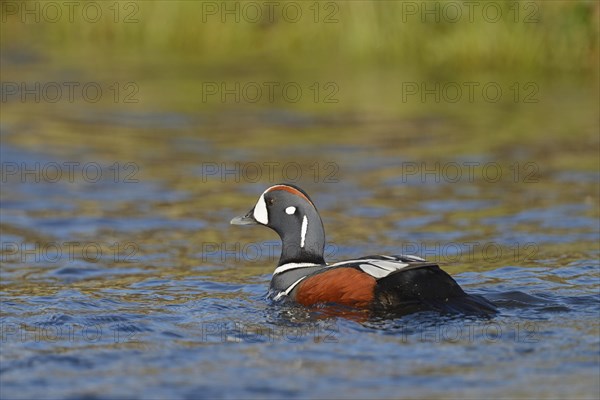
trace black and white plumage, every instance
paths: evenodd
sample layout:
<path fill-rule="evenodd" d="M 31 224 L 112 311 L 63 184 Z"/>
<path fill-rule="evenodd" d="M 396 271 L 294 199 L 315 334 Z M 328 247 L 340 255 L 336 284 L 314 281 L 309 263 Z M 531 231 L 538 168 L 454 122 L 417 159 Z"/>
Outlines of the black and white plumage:
<path fill-rule="evenodd" d="M 494 305 L 481 297 L 465 293 L 455 280 L 437 265 L 419 257 L 410 255 L 375 255 L 327 264 L 323 257 L 325 242 L 324 228 L 318 211 L 306 193 L 296 186 L 285 184 L 269 187 L 260 197 L 255 207 L 243 217 L 234 218 L 230 223 L 239 225 L 256 224 L 264 225 L 278 232 L 283 244 L 279 265 L 274 272 L 270 287 L 270 295 L 275 300 L 290 300 L 305 305 L 324 303 L 335 303 L 376 310 L 408 312 L 427 310 L 489 315 L 496 312 Z"/>

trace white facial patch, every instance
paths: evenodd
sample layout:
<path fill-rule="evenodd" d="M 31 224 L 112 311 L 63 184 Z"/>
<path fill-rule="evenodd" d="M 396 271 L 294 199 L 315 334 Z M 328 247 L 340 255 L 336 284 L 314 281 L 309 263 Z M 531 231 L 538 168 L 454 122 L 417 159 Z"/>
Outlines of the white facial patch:
<path fill-rule="evenodd" d="M 301 244 L 300 242 L 301 248 L 304 248 L 305 244 L 305 239 L 308 227 L 308 220 L 306 214 L 303 218 L 301 229 Z"/>
<path fill-rule="evenodd" d="M 264 193 L 263 193 L 258 200 L 254 208 L 253 217 L 254 215 L 255 220 L 262 224 L 267 225 L 268 223 L 268 213 L 266 203 L 264 197 Z"/>
<path fill-rule="evenodd" d="M 296 209 L 296 207 L 292 206 L 290 206 L 285 209 L 286 214 L 291 215 L 295 213 Z"/>

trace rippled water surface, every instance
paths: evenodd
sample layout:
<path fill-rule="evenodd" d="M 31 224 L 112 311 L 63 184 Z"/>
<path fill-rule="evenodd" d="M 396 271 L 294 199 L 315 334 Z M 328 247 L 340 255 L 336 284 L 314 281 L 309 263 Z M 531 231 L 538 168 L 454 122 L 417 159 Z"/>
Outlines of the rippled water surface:
<path fill-rule="evenodd" d="M 340 77 L 340 87 L 351 93 L 378 92 L 379 104 L 361 105 L 348 100 L 330 108 L 218 105 L 186 110 L 177 101 L 180 88 L 194 86 L 193 73 L 184 74 L 173 88 L 161 77 L 140 75 L 139 87 L 147 89 L 140 105 L 32 104 L 5 102 L 2 123 L 2 280 L 0 381 L 2 398 L 363 398 L 446 397 L 597 398 L 600 394 L 599 245 L 597 100 L 586 85 L 548 85 L 539 105 L 486 104 L 481 107 L 425 108 L 390 102 L 395 82 L 387 75 L 368 89 L 353 87 L 351 78 Z M 501 314 L 488 320 L 423 313 L 394 319 L 379 319 L 352 312 L 343 315 L 269 303 L 265 293 L 279 254 L 279 243 L 274 233 L 265 228 L 229 226 L 231 217 L 247 212 L 267 185 L 288 180 L 307 189 L 322 214 L 329 242 L 326 250 L 329 261 L 376 253 L 420 255 L 439 262 L 467 291 L 485 296 L 497 304 Z M 11 72 L 25 79 L 37 69 L 18 72 Z M 85 74 L 58 69 L 47 74 Z"/>

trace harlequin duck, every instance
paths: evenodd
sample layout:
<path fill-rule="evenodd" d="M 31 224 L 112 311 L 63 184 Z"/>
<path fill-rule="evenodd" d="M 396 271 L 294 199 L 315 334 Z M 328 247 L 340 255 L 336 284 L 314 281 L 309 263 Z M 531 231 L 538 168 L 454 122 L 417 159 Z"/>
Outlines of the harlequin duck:
<path fill-rule="evenodd" d="M 356 308 L 386 311 L 411 312 L 426 310 L 472 314 L 492 314 L 496 312 L 495 306 L 482 297 L 465 293 L 455 280 L 437 265 L 419 257 L 408 255 L 375 255 L 329 264 L 324 261 L 325 234 L 321 218 L 314 204 L 306 192 L 293 184 L 277 184 L 264 191 L 253 208 L 246 215 L 232 219 L 230 224 L 239 225 L 259 224 L 273 229 L 282 239 L 282 250 L 280 259 L 271 281 L 269 295 L 273 300 L 290 300 L 303 305 L 334 304 Z"/>

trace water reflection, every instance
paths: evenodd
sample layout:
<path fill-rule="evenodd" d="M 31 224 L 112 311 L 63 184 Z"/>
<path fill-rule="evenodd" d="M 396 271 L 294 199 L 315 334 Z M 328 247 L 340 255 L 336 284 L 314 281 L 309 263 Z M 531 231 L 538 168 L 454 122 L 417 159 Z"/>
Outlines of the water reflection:
<path fill-rule="evenodd" d="M 574 112 L 567 121 L 550 106 L 539 108 L 475 106 L 470 109 L 405 106 L 392 93 L 398 81 L 375 81 L 370 89 L 381 92 L 376 105 L 348 102 L 332 108 L 315 108 L 306 103 L 291 111 L 284 107 L 204 107 L 191 111 L 178 109 L 174 87 L 165 86 L 164 94 L 148 95 L 143 107 L 56 107 L 14 103 L 3 104 L 1 222 L 2 226 L 1 391 L 5 397 L 125 397 L 134 392 L 143 397 L 219 397 L 226 389 L 230 397 L 307 397 L 359 397 L 436 396 L 467 393 L 473 397 L 540 394 L 530 388 L 544 386 L 549 393 L 582 396 L 598 392 L 599 224 L 597 158 L 585 88 L 576 100 L 558 91 L 548 97 Z M 286 180 L 296 167 L 303 173 L 295 182 L 310 192 L 322 215 L 330 244 L 328 262 L 375 253 L 414 253 L 439 262 L 470 292 L 483 295 L 498 303 L 501 313 L 491 321 L 426 314 L 379 319 L 354 311 L 311 310 L 268 303 L 265 297 L 270 277 L 279 256 L 275 235 L 265 230 L 234 230 L 227 222 L 245 209 L 267 185 Z M 54 183 L 37 171 L 21 176 L 21 165 L 34 169 L 36 165 L 80 163 L 72 182 L 66 175 Z M 476 162 L 471 180 L 466 169 L 458 180 L 447 168 Z M 95 181 L 81 171 L 93 161 L 106 176 Z M 495 180 L 483 172 L 486 164 L 498 163 L 505 178 Z M 128 165 L 136 165 L 135 181 L 127 181 Z M 340 87 L 352 88 L 351 77 L 340 76 Z M 264 167 L 259 176 L 250 175 L 255 164 Z M 165 83 L 158 80 L 147 85 L 149 92 Z M 526 180 L 533 164 L 537 170 L 534 181 Z M 18 169 L 13 175 L 5 167 L 10 163 Z M 549 383 L 547 375 L 562 377 Z"/>

